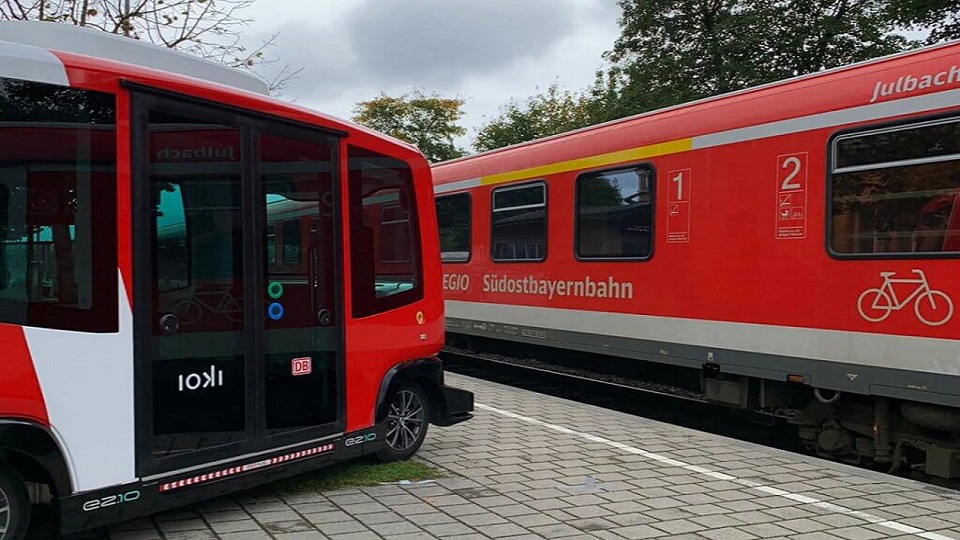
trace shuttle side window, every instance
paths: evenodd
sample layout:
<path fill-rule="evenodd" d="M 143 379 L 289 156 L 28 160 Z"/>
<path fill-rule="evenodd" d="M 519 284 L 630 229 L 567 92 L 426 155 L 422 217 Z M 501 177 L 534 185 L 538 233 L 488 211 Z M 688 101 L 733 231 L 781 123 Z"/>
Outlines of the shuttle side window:
<path fill-rule="evenodd" d="M 117 332 L 118 290 L 116 202 L 116 112 L 114 95 L 48 84 L 0 78 L 0 171 L 0 322 L 39 327 L 92 332 Z"/>
<path fill-rule="evenodd" d="M 455 262 L 466 262 L 470 261 L 471 241 L 471 199 L 469 193 L 459 193 L 435 198 L 440 240 L 441 258 L 444 263 Z"/>
<path fill-rule="evenodd" d="M 576 256 L 581 259 L 643 259 L 650 256 L 652 248 L 652 224 L 653 220 L 652 203 L 653 170 L 647 166 L 636 166 L 582 174 L 576 180 Z"/>
<path fill-rule="evenodd" d="M 960 119 L 956 117 L 841 135 L 833 141 L 831 150 L 830 205 L 831 228 L 829 234 L 829 247 L 837 255 L 884 255 L 899 256 L 923 254 L 931 255 L 960 252 Z"/>
<path fill-rule="evenodd" d="M 543 182 L 495 189 L 492 194 L 492 239 L 491 256 L 494 261 L 509 262 L 521 262 L 542 261 L 546 259 L 547 243 L 547 209 L 546 186 Z"/>
<path fill-rule="evenodd" d="M 412 171 L 406 162 L 357 147 L 349 146 L 349 187 L 350 239 L 353 311 L 353 317 L 363 317 L 393 309 L 419 300 L 423 297 L 421 259 L 416 200 Z"/>

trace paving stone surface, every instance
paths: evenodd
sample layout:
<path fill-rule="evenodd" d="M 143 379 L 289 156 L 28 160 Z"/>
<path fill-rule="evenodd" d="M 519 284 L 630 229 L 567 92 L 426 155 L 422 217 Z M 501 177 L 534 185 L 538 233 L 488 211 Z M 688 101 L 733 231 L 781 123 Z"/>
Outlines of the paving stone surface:
<path fill-rule="evenodd" d="M 475 392 L 477 415 L 466 423 L 443 429 L 432 426 L 418 459 L 444 471 L 447 477 L 421 484 L 379 486 L 322 493 L 294 493 L 276 498 L 239 494 L 123 524 L 107 531 L 109 540 L 247 540 L 260 539 L 293 540 L 542 539 L 563 538 L 717 540 L 787 539 L 792 540 L 856 540 L 925 538 L 929 540 L 960 540 L 960 493 L 770 449 L 448 373 L 448 383 Z"/>

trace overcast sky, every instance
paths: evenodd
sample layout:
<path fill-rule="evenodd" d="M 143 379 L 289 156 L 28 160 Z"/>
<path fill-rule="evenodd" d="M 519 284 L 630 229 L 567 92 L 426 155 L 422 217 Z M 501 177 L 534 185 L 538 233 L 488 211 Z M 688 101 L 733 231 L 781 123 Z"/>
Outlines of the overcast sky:
<path fill-rule="evenodd" d="M 468 150 L 476 128 L 512 98 L 523 100 L 557 81 L 564 89 L 579 90 L 592 83 L 595 70 L 604 66 L 602 53 L 610 49 L 619 33 L 617 22 L 620 12 L 614 0 L 260 0 L 242 15 L 256 20 L 246 31 L 248 42 L 279 32 L 280 36 L 270 54 L 303 71 L 281 96 L 348 120 L 355 103 L 375 97 L 382 91 L 396 97 L 417 87 L 449 97 L 465 98 L 463 125 L 469 132 L 456 142 Z"/>

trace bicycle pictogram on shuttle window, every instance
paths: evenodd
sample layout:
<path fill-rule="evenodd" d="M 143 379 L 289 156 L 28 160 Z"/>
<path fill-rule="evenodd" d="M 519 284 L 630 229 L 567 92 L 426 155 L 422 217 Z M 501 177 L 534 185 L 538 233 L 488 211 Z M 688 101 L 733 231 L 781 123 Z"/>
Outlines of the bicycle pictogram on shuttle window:
<path fill-rule="evenodd" d="M 923 323 L 930 326 L 939 326 L 949 321 L 953 314 L 954 306 L 949 296 L 942 291 L 931 289 L 923 270 L 913 269 L 913 273 L 917 274 L 918 278 L 892 278 L 897 272 L 880 272 L 884 284 L 879 288 L 870 288 L 862 292 L 858 299 L 858 311 L 865 320 L 872 322 L 880 322 L 889 317 L 892 312 L 901 310 L 913 301 L 915 315 Z M 917 286 L 906 298 L 899 299 L 894 285 L 913 284 Z"/>
<path fill-rule="evenodd" d="M 205 312 L 220 315 L 233 322 L 239 322 L 243 320 L 243 312 L 242 299 L 234 296 L 230 286 L 212 286 L 196 290 L 191 298 L 178 302 L 173 309 L 173 313 L 179 317 L 181 324 L 190 325 L 197 323 L 203 318 Z"/>

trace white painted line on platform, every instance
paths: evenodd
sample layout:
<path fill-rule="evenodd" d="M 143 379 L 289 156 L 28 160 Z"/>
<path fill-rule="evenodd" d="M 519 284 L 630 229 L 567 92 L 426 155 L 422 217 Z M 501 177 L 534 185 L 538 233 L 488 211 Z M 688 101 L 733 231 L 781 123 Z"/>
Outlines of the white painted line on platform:
<path fill-rule="evenodd" d="M 479 403 L 474 403 L 475 408 L 492 412 L 500 415 L 543 427 L 558 432 L 575 436 L 593 442 L 603 444 L 668 465 L 681 468 L 716 479 L 730 481 L 763 493 L 810 505 L 836 513 L 845 515 L 901 533 L 912 534 L 927 540 L 959 540 L 954 537 L 932 532 L 895 521 L 888 520 L 875 515 L 777 488 L 694 465 L 622 443 L 518 414 Z"/>

